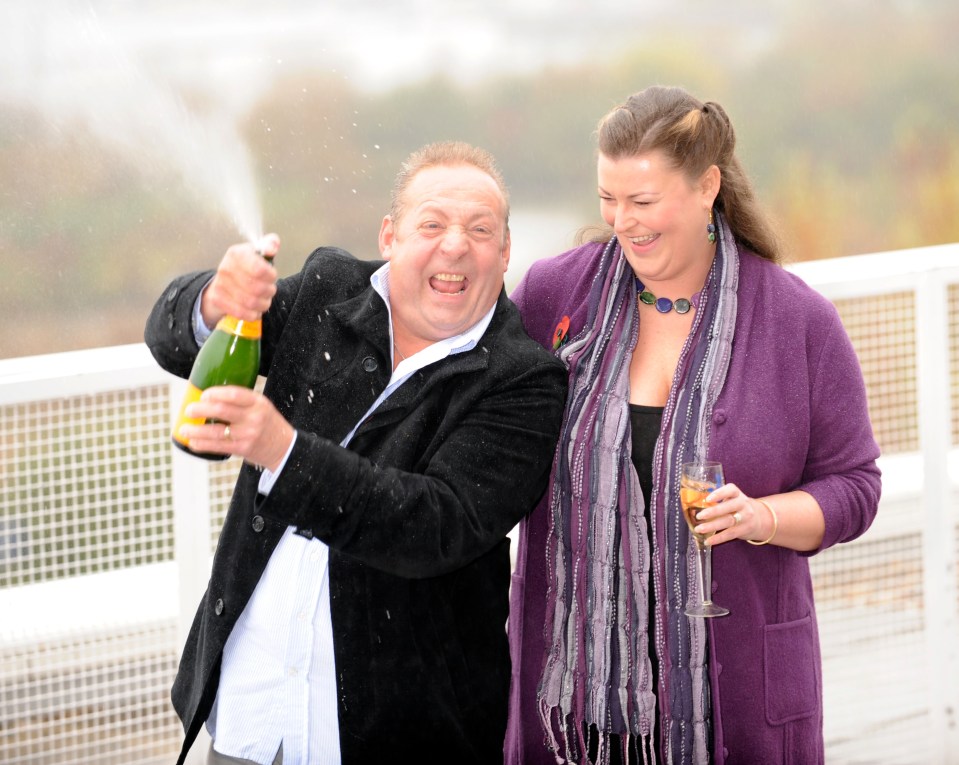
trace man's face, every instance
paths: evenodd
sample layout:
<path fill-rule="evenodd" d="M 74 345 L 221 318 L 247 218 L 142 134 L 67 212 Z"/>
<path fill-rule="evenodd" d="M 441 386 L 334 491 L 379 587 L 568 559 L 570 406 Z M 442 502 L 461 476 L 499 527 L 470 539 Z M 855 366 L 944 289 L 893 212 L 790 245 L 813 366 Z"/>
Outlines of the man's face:
<path fill-rule="evenodd" d="M 406 356 L 434 342 L 462 333 L 482 318 L 495 303 L 501 291 L 510 253 L 510 243 L 505 221 L 505 203 L 498 187 L 492 177 L 470 165 L 428 167 L 420 171 L 411 181 L 405 192 L 399 221 L 384 218 L 379 238 L 381 253 L 390 263 L 390 298 L 395 337 Z"/>

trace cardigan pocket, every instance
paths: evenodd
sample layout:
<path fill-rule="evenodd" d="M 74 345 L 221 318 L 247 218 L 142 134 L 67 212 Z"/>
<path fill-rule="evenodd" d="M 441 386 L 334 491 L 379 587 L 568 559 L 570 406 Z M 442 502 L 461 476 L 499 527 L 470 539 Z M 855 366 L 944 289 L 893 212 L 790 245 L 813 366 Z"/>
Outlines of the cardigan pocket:
<path fill-rule="evenodd" d="M 816 715 L 819 705 L 819 697 L 815 624 L 809 615 L 802 619 L 769 625 L 764 628 L 764 673 L 765 709 L 767 720 L 771 725 L 778 725 Z"/>

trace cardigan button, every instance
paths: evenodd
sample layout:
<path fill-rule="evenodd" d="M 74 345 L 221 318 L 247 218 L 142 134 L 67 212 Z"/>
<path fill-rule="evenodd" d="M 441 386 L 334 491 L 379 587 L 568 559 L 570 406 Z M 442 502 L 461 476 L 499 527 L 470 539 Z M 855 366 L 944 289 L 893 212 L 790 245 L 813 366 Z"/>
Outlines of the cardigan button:
<path fill-rule="evenodd" d="M 259 515 L 255 515 L 252 520 L 252 529 L 258 533 L 262 532 L 265 527 L 265 521 L 263 517 Z"/>
<path fill-rule="evenodd" d="M 720 409 L 714 411 L 713 420 L 715 424 L 720 425 L 724 424 L 727 419 L 727 415 L 725 410 Z"/>
<path fill-rule="evenodd" d="M 375 359 L 371 356 L 367 356 L 362 360 L 362 364 L 363 368 L 366 372 L 370 373 L 374 372 L 377 368 L 377 363 Z"/>
<path fill-rule="evenodd" d="M 224 607 L 224 601 L 218 598 L 215 603 L 214 607 L 214 611 L 217 616 L 223 615 Z"/>

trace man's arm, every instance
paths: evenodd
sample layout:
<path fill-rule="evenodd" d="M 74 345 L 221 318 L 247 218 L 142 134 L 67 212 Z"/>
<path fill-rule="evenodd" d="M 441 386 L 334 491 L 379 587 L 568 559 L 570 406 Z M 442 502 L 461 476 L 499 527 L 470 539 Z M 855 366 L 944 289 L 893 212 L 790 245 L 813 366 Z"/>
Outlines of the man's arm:
<path fill-rule="evenodd" d="M 532 508 L 545 489 L 562 420 L 566 390 L 566 370 L 552 359 L 536 356 L 543 360 L 522 369 L 474 402 L 453 403 L 438 432 L 419 436 L 433 445 L 425 452 L 426 468 L 421 472 L 409 472 L 378 463 L 314 434 L 301 431 L 281 477 L 257 511 L 287 524 L 310 528 L 319 540 L 376 568 L 405 577 L 430 577 L 458 569 L 491 549 Z M 392 442 L 402 451 L 406 433 L 400 422 Z"/>

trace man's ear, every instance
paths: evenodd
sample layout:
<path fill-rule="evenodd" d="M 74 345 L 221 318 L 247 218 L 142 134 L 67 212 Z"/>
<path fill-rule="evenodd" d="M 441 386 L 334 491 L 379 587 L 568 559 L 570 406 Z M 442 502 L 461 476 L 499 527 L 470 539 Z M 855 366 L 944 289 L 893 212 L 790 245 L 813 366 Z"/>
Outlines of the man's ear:
<path fill-rule="evenodd" d="M 389 260 L 391 256 L 391 246 L 393 242 L 395 234 L 392 220 L 390 216 L 386 215 L 382 221 L 378 239 L 379 247 L 381 254 L 384 259 Z"/>

